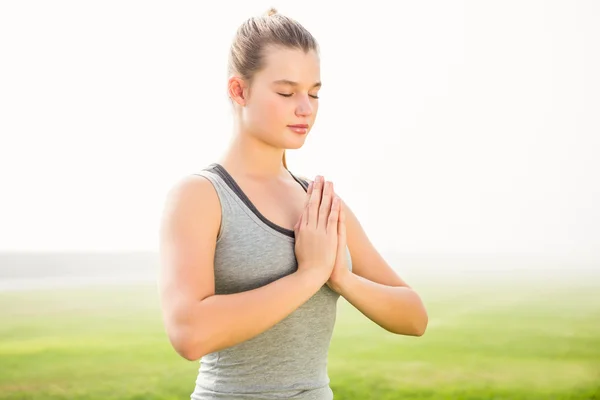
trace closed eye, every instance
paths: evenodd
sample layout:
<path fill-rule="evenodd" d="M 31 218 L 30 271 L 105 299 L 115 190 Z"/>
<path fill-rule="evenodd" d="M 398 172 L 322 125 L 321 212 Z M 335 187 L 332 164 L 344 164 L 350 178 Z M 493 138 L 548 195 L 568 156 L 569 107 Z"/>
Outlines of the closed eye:
<path fill-rule="evenodd" d="M 286 97 L 291 97 L 292 95 L 293 94 L 289 94 L 277 93 L 280 95 Z M 311 97 L 316 99 L 320 98 L 318 96 L 308 95 Z"/>

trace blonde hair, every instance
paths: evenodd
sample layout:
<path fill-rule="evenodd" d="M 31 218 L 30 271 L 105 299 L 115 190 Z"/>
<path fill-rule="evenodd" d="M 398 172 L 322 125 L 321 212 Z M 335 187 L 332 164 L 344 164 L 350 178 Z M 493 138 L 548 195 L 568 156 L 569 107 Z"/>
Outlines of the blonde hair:
<path fill-rule="evenodd" d="M 236 74 L 242 77 L 251 88 L 254 76 L 257 72 L 264 68 L 264 58 L 265 48 L 269 46 L 277 46 L 285 48 L 298 49 L 307 52 L 313 50 L 319 53 L 319 47 L 315 38 L 300 23 L 293 19 L 278 13 L 276 9 L 271 7 L 262 16 L 249 18 L 240 25 L 235 35 L 231 47 L 228 62 L 228 76 Z M 284 151 L 282 161 L 287 170 L 287 165 Z"/>

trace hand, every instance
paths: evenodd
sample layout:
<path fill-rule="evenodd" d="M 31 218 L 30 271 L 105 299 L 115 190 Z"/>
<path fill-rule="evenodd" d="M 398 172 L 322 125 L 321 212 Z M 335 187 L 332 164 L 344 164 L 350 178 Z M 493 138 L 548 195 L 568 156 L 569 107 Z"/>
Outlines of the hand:
<path fill-rule="evenodd" d="M 338 222 L 340 206 L 340 200 L 334 198 L 332 182 L 325 182 L 323 177 L 318 176 L 310 186 L 307 195 L 304 210 L 294 228 L 295 238 L 295 252 L 298 263 L 298 272 L 309 271 L 323 279 L 323 284 L 330 276 L 336 260 L 338 236 Z"/>
<path fill-rule="evenodd" d="M 337 229 L 338 235 L 338 243 L 336 251 L 336 259 L 332 271 L 328 280 L 326 283 L 330 289 L 340 294 L 340 284 L 342 280 L 350 271 L 348 268 L 348 263 L 346 249 L 347 251 L 346 226 L 346 221 L 345 212 L 343 207 L 343 203 L 339 199 L 340 206 Z M 313 183 L 311 183 L 308 188 L 307 193 L 307 198 L 311 197 L 313 190 Z M 335 198 L 339 198 L 333 191 L 333 183 L 332 185 L 332 195 Z"/>
<path fill-rule="evenodd" d="M 344 278 L 351 272 L 348 268 L 347 250 L 346 227 L 346 218 L 343 204 L 340 199 L 340 214 L 338 220 L 338 244 L 335 263 L 329 279 L 326 283 L 329 287 L 332 290 L 341 295 L 341 284 Z"/>

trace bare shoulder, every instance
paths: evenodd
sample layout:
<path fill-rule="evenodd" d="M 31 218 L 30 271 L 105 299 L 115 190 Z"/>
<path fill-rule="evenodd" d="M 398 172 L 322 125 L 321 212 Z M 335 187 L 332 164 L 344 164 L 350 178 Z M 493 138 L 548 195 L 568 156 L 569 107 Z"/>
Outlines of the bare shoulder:
<path fill-rule="evenodd" d="M 201 211 L 207 206 L 219 206 L 219 201 L 218 196 L 212 183 L 205 177 L 198 175 L 191 174 L 182 177 L 176 182 L 171 187 L 167 193 L 165 200 L 165 211 L 174 210 L 173 206 L 180 209 L 183 207 L 188 211 Z M 218 207 L 211 211 L 219 211 Z M 197 204 L 198 200 L 202 204 Z"/>
<path fill-rule="evenodd" d="M 179 179 L 168 191 L 164 202 L 161 223 L 161 232 L 165 234 L 170 233 L 169 229 L 178 229 L 193 230 L 201 227 L 205 234 L 211 233 L 217 233 L 221 216 L 220 204 L 218 196 L 214 187 L 210 181 L 204 177 L 199 175 L 188 175 Z M 216 222 L 217 232 L 214 231 Z"/>
<path fill-rule="evenodd" d="M 219 199 L 215 189 L 211 182 L 203 176 L 190 175 L 181 178 L 171 187 L 166 196 L 160 223 L 160 275 L 159 284 L 164 307 L 175 312 L 171 307 L 186 301 L 200 300 L 214 294 L 214 255 L 221 217 L 221 211 Z"/>

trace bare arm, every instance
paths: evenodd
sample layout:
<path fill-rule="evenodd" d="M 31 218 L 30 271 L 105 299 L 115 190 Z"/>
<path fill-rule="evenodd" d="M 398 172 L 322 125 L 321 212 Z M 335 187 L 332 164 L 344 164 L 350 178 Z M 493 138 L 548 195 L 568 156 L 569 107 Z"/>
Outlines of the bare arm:
<path fill-rule="evenodd" d="M 161 223 L 160 238 L 161 268 L 159 282 L 159 289 L 164 322 L 169 339 L 175 350 L 183 357 L 189 360 L 196 360 L 206 354 L 229 347 L 247 340 L 267 330 L 282 320 L 304 303 L 325 284 L 326 277 L 303 269 L 257 289 L 229 295 L 215 295 L 214 280 L 214 258 L 217 235 L 221 218 L 219 199 L 212 184 L 202 176 L 187 178 L 173 188 L 169 194 Z"/>
<path fill-rule="evenodd" d="M 422 336 L 425 332 L 428 321 L 427 313 L 420 297 L 413 289 L 407 286 L 389 286 L 375 282 L 348 271 L 338 283 L 339 293 L 358 310 L 374 322 L 391 333 L 413 336 Z"/>
<path fill-rule="evenodd" d="M 428 316 L 425 306 L 418 293 L 407 284 L 390 266 L 374 247 L 355 215 L 345 202 L 340 215 L 338 256 L 334 270 L 327 283 L 331 288 L 342 296 L 366 316 L 383 328 L 393 333 L 415 336 L 422 336 L 425 332 L 428 322 Z M 352 258 L 352 272 L 348 270 L 345 254 L 347 244 Z M 312 192 L 309 187 L 308 193 Z"/>
<path fill-rule="evenodd" d="M 338 292 L 366 316 L 377 324 L 390 332 L 404 335 L 421 336 L 425 333 L 428 322 L 428 315 L 423 302 L 418 293 L 405 282 L 385 260 L 374 247 L 352 210 L 345 203 L 343 204 L 348 247 L 351 254 L 353 267 L 351 273 L 345 268 L 341 269 L 346 273 L 340 275 L 340 280 L 335 285 Z"/>

